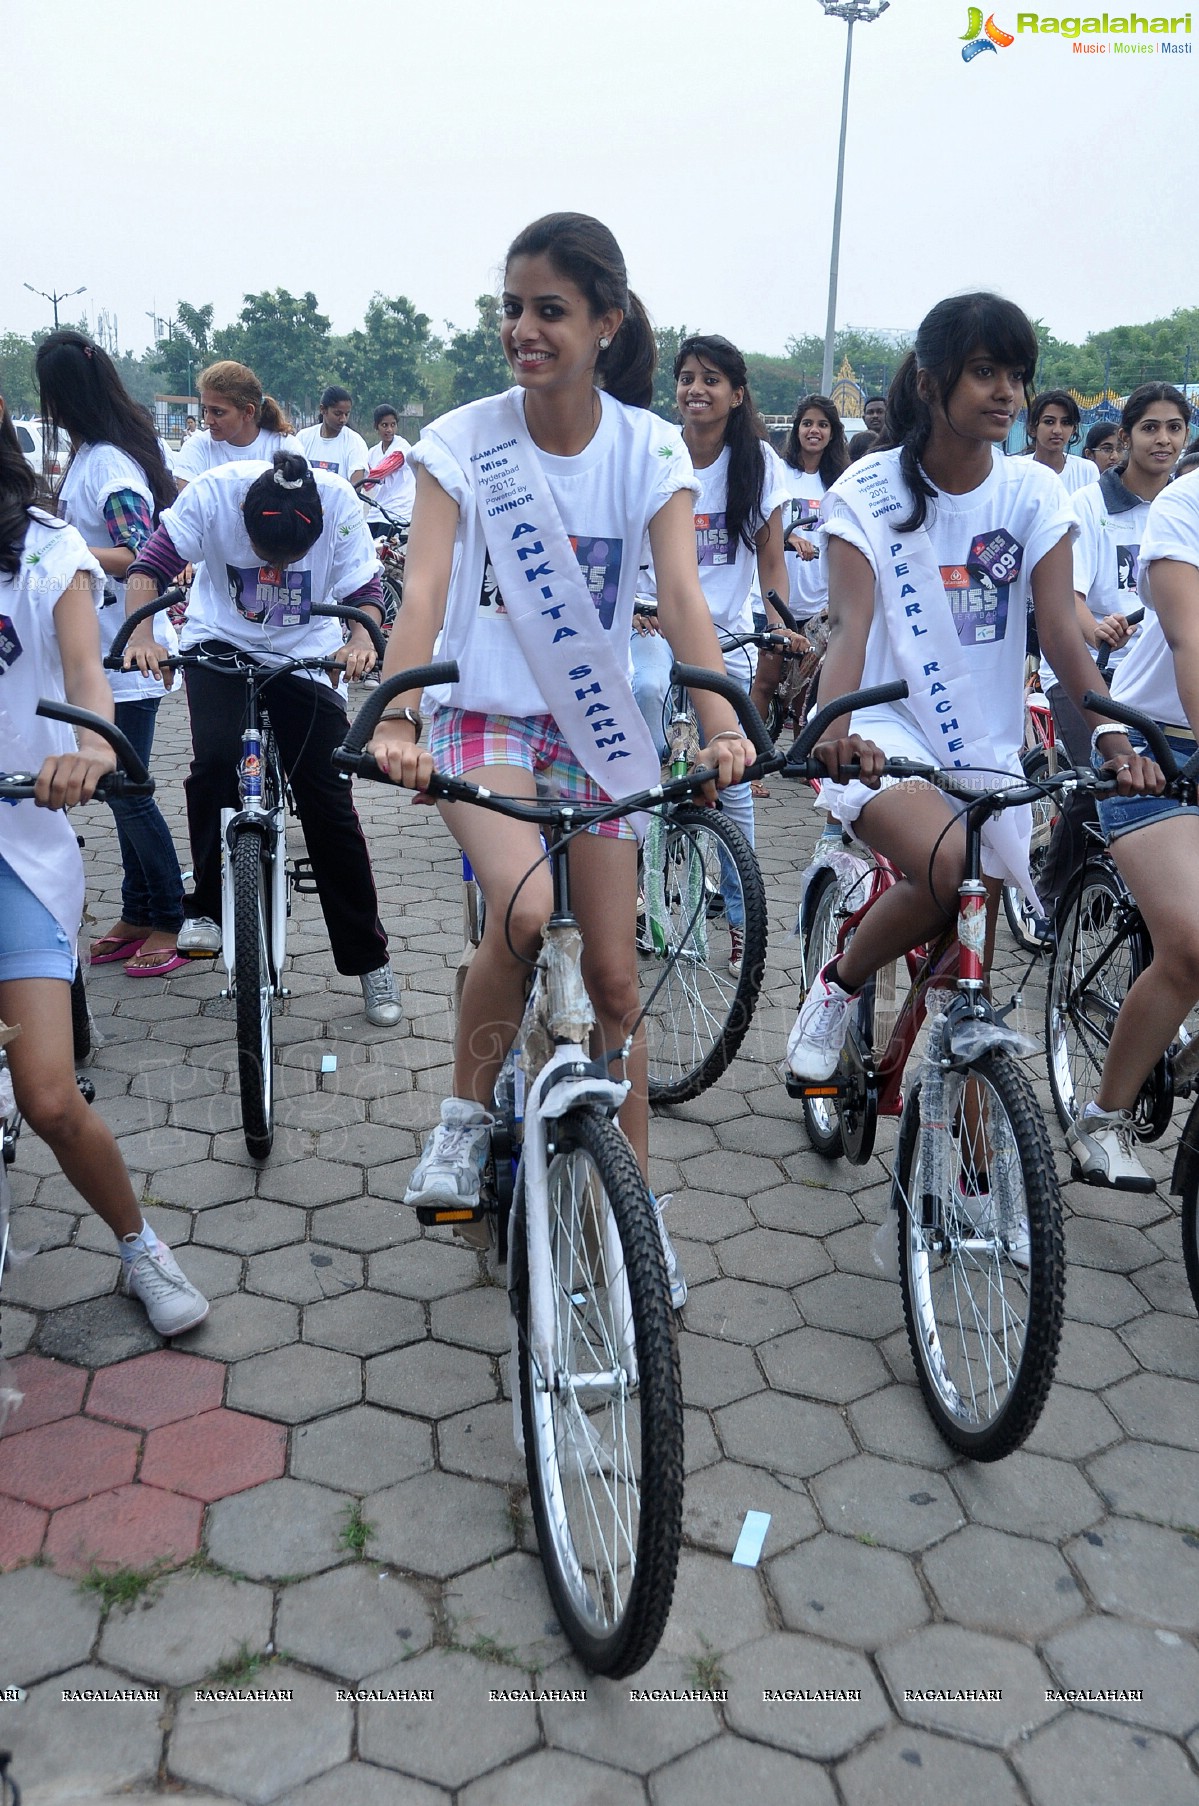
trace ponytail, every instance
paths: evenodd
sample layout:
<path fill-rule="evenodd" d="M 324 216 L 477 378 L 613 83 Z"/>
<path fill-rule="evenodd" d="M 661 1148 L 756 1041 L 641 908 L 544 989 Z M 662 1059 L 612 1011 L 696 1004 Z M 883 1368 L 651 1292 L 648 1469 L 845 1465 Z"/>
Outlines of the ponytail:
<path fill-rule="evenodd" d="M 906 353 L 888 391 L 883 445 L 900 447 L 900 471 L 913 497 L 912 513 L 896 529 L 901 532 L 914 532 L 925 525 L 929 503 L 937 493 L 922 471 L 921 460 L 931 435 L 933 420 L 928 403 L 918 394 L 918 366 L 916 350 Z"/>
<path fill-rule="evenodd" d="M 292 435 L 295 430 L 292 422 L 283 412 L 279 404 L 271 395 L 263 393 L 258 422 L 261 430 L 288 436 Z"/>
<path fill-rule="evenodd" d="M 617 400 L 635 407 L 648 408 L 652 400 L 654 375 L 657 359 L 657 344 L 648 314 L 639 297 L 630 290 L 624 319 L 608 349 L 599 353 L 596 364 L 596 382 Z"/>
<path fill-rule="evenodd" d="M 253 547 L 281 567 L 305 556 L 323 531 L 323 510 L 316 481 L 304 456 L 281 450 L 274 455 L 271 469 L 263 472 L 251 485 L 242 504 L 243 520 Z"/>

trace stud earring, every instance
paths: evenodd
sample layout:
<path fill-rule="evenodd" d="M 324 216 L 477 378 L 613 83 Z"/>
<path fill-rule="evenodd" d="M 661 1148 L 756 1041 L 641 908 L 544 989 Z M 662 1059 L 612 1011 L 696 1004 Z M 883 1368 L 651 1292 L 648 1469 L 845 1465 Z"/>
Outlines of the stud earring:
<path fill-rule="evenodd" d="M 609 348 L 611 341 L 607 336 L 602 336 L 598 341 L 598 346 L 599 350 L 604 351 Z"/>

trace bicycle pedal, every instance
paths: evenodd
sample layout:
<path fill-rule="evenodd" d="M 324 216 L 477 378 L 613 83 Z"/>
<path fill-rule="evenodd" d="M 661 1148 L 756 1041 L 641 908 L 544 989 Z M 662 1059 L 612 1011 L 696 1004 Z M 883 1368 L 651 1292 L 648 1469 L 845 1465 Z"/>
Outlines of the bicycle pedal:
<path fill-rule="evenodd" d="M 846 1094 L 845 1086 L 835 1080 L 821 1081 L 808 1081 L 788 1072 L 783 1075 L 788 1095 L 795 1098 L 843 1098 Z"/>
<path fill-rule="evenodd" d="M 293 863 L 291 886 L 292 892 L 304 895 L 318 895 L 318 890 L 310 860 L 306 858 L 297 858 Z"/>
<path fill-rule="evenodd" d="M 489 1213 L 488 1208 L 483 1205 L 473 1208 L 430 1204 L 416 1206 L 417 1221 L 425 1226 L 454 1225 L 484 1221 Z"/>

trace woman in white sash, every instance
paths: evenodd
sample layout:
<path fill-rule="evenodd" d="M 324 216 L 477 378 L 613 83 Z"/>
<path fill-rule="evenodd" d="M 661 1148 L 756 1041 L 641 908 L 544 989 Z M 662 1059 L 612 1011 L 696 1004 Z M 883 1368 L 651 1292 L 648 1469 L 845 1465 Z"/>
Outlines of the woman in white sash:
<path fill-rule="evenodd" d="M 952 819 L 961 808 L 923 781 L 894 788 L 877 774 L 886 755 L 978 770 L 981 788 L 1005 771 L 1018 775 L 1022 739 L 1025 620 L 1031 595 L 1042 646 L 1077 707 L 1086 689 L 1103 690 L 1074 612 L 1071 548 L 1076 528 L 1066 492 L 1053 474 L 1031 458 L 1005 459 L 1000 452 L 1034 373 L 1038 347 L 1032 325 L 1015 305 L 989 293 L 943 300 L 926 318 L 889 391 L 886 434 L 890 446 L 853 464 L 821 504 L 829 571 L 831 637 L 820 684 L 823 698 L 904 677 L 910 699 L 833 724 L 819 752 L 831 773 L 859 755 L 863 781 L 822 786 L 822 807 L 906 874 L 872 909 L 843 956 L 815 977 L 788 1041 L 787 1063 L 798 1077 L 818 1082 L 835 1072 L 857 991 L 876 970 L 941 931 L 955 912 L 964 859 L 965 830 Z M 993 881 L 986 954 L 989 967 L 999 881 L 1016 881 L 1029 890 L 1027 810 L 995 816 L 984 833 L 984 873 Z M 1122 794 L 1160 789 L 1158 767 L 1136 755 L 1124 734 L 1113 734 L 1102 746 Z"/>
<path fill-rule="evenodd" d="M 680 435 L 648 413 L 655 349 L 648 317 L 628 287 L 623 258 L 608 229 L 586 216 L 567 213 L 539 219 L 516 238 L 506 258 L 501 339 L 519 387 L 433 422 L 411 455 L 417 481 L 402 610 L 389 642 L 384 675 L 427 662 L 440 634 L 439 655 L 457 659 L 462 676 L 453 690 L 432 694 L 429 748 L 420 748 L 419 695 L 396 699 L 371 744 L 381 766 L 402 784 L 420 789 L 436 766 L 511 795 L 533 797 L 536 773 L 580 801 L 630 793 L 656 780 L 658 758 L 627 681 L 627 652 L 641 545 L 648 529 L 657 575 L 660 626 L 680 659 L 719 671 L 722 659 L 698 577 L 692 512 L 697 483 Z M 536 830 L 466 806 L 442 806 L 442 815 L 469 858 L 487 901 L 486 931 L 463 988 L 453 1088 L 406 1193 L 406 1202 L 470 1203 L 478 1198 L 494 1079 L 519 1022 L 527 967 L 506 945 L 505 923 L 519 955 L 533 956 L 551 903 L 548 872 L 522 882 L 541 852 Z M 620 1046 L 639 1010 L 635 941 L 637 847 L 628 825 L 611 823 L 572 846 L 573 894 L 585 941 L 585 974 L 603 1046 Z M 721 787 L 739 780 L 751 755 L 727 702 L 702 692 L 695 698 Z M 619 724 L 595 741 L 567 673 L 585 641 L 589 664 L 604 666 L 605 716 Z M 620 1119 L 645 1171 L 648 1145 L 644 1047 L 638 1035 L 627 1071 L 633 1087 Z"/>

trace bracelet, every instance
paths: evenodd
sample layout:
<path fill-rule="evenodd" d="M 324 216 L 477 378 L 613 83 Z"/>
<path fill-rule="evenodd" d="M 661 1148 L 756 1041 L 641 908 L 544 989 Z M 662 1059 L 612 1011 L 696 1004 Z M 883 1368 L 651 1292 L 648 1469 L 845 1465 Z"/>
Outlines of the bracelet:
<path fill-rule="evenodd" d="M 414 708 L 385 708 L 379 717 L 379 721 L 403 721 L 410 722 L 417 732 L 417 740 L 421 739 L 424 724 Z"/>
<path fill-rule="evenodd" d="M 744 740 L 745 736 L 740 728 L 721 730 L 707 737 L 707 744 L 720 740 L 729 740 L 733 739 Z"/>
<path fill-rule="evenodd" d="M 1127 726 L 1120 723 L 1108 721 L 1101 724 L 1094 729 L 1091 738 L 1092 751 L 1094 751 L 1100 739 L 1107 735 L 1114 734 L 1121 734 L 1127 736 L 1128 732 Z"/>

